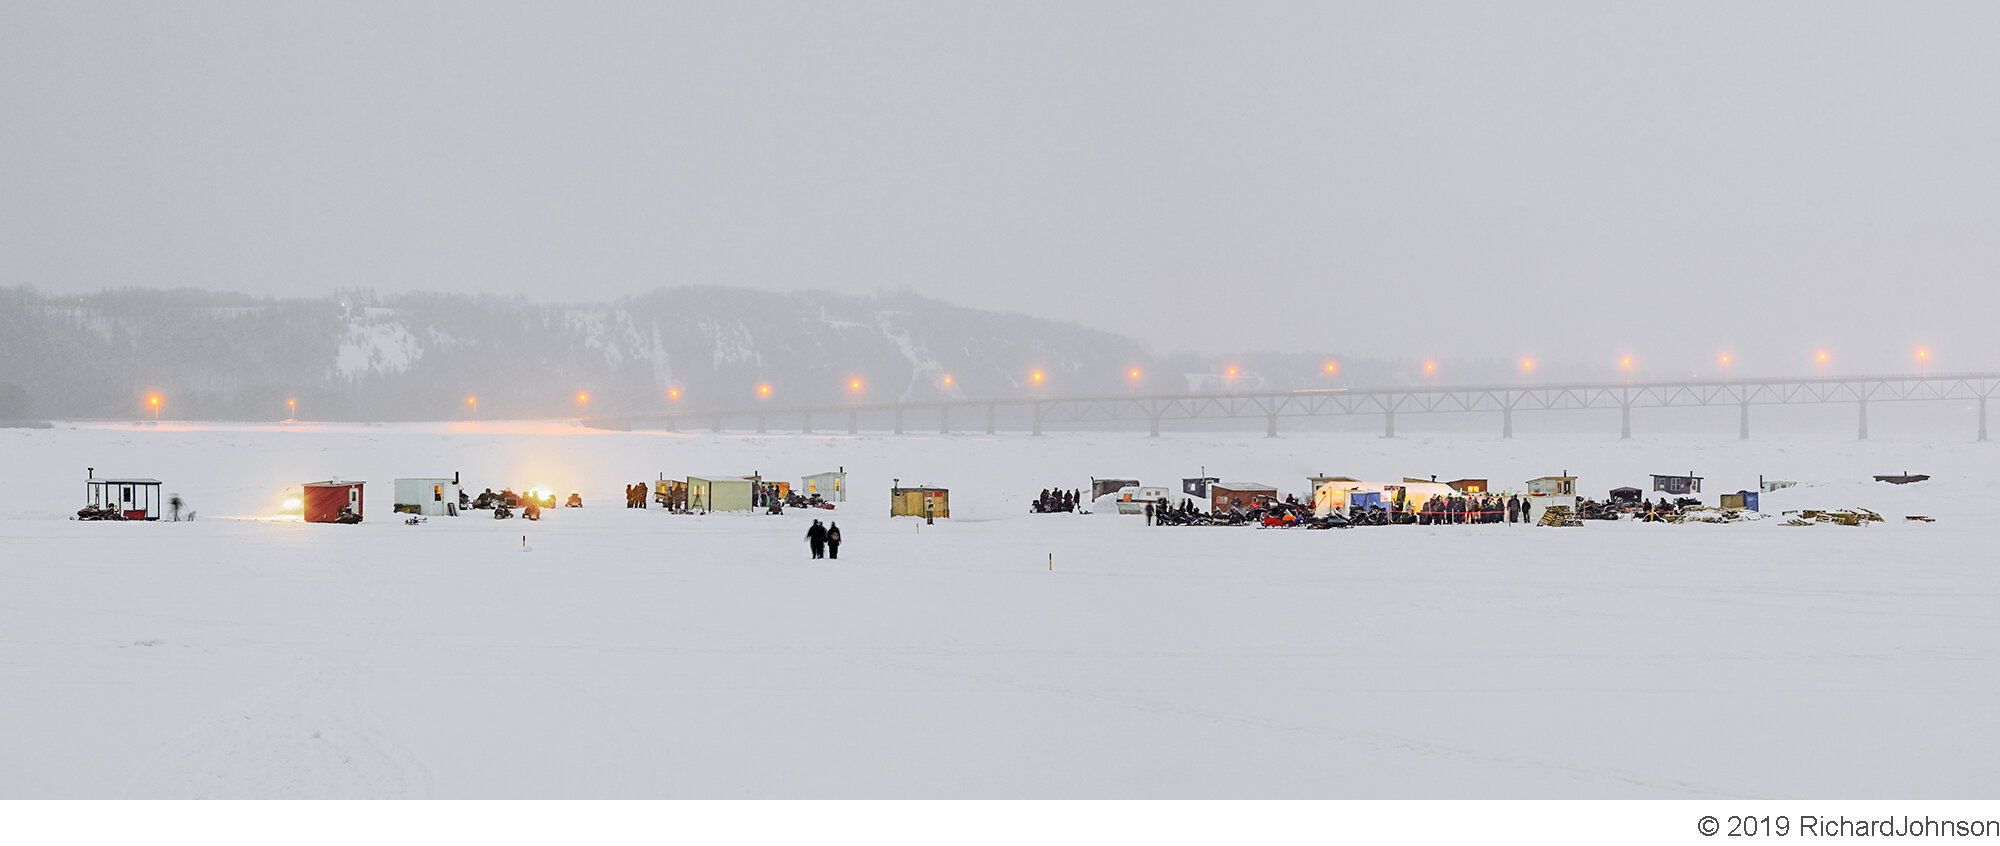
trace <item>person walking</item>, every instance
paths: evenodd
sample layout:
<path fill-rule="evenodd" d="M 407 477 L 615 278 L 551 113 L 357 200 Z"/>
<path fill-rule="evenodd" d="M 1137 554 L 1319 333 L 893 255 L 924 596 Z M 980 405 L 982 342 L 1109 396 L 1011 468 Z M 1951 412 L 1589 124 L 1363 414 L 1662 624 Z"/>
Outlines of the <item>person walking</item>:
<path fill-rule="evenodd" d="M 1155 508 L 1152 502 L 1147 502 L 1144 511 L 1146 523 L 1147 527 L 1153 525 L 1155 514 Z"/>
<path fill-rule="evenodd" d="M 816 518 L 806 534 L 813 559 L 821 559 L 825 557 L 825 546 L 828 536 L 828 529 Z"/>
<path fill-rule="evenodd" d="M 829 525 L 826 535 L 826 540 L 829 558 L 837 560 L 838 552 L 841 542 L 841 534 L 836 522 Z"/>

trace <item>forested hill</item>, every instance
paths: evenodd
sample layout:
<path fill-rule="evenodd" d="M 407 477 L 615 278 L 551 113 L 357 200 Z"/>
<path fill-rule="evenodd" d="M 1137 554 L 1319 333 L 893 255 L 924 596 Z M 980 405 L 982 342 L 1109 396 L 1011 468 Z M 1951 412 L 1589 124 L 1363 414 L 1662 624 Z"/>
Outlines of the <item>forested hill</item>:
<path fill-rule="evenodd" d="M 771 385 L 770 402 L 787 405 L 847 401 L 858 378 L 866 401 L 1019 395 L 1037 368 L 1067 392 L 1121 388 L 1129 367 L 1151 366 L 1138 342 L 1060 322 L 955 307 L 914 295 L 852 296 L 818 293 L 783 294 L 699 287 L 664 289 L 603 305 L 549 305 L 492 296 L 352 293 L 325 299 L 278 300 L 191 290 L 119 290 L 81 297 L 58 297 L 23 288 L 0 289 L 0 417 L 129 417 L 147 414 L 146 397 L 157 391 L 170 418 L 255 420 L 281 418 L 294 398 L 301 418 L 337 420 L 457 419 L 469 415 L 469 396 L 487 418 L 657 411 L 673 401 L 696 409 L 757 403 L 757 385 Z"/>

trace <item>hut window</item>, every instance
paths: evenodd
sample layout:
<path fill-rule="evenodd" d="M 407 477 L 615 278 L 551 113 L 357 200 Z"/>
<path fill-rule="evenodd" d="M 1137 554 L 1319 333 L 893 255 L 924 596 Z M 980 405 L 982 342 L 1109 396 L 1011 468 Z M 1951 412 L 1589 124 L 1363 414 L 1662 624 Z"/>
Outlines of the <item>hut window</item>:
<path fill-rule="evenodd" d="M 434 487 L 434 502 L 442 501 L 442 486 L 440 485 Z"/>

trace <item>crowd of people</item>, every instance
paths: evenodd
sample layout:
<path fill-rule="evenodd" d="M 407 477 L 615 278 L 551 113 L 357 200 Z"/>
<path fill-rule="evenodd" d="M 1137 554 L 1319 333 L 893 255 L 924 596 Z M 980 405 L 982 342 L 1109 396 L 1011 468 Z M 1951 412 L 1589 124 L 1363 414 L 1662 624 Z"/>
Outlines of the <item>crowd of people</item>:
<path fill-rule="evenodd" d="M 1075 489 L 1065 490 L 1059 489 L 1043 489 L 1034 502 L 1032 508 L 1033 513 L 1045 513 L 1076 512 L 1080 498 L 1080 491 Z"/>
<path fill-rule="evenodd" d="M 1529 499 L 1518 495 L 1477 494 L 1458 497 L 1433 496 L 1421 504 L 1417 510 L 1417 523 L 1422 525 L 1511 523 L 1527 522 L 1531 519 Z"/>

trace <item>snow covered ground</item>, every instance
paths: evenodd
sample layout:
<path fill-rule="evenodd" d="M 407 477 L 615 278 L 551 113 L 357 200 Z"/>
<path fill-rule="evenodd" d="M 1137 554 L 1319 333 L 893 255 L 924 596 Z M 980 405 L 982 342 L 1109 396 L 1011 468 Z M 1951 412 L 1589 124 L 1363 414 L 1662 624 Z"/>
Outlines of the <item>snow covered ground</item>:
<path fill-rule="evenodd" d="M 0 434 L 0 797 L 1990 797 L 2000 738 L 1989 717 L 2000 686 L 1994 545 L 2000 448 L 1957 440 L 1804 438 L 1425 436 L 1065 433 L 1045 437 L 617 434 L 553 424 L 62 426 Z M 1404 527 L 1327 531 L 1145 527 L 1140 517 L 1027 514 L 1027 501 L 1044 486 L 1086 488 L 1092 474 L 1173 486 L 1202 468 L 1304 494 L 1306 475 L 1488 477 L 1500 488 L 1568 469 L 1590 494 L 1687 469 L 1707 477 L 1707 501 L 1767 477 L 1800 480 L 1765 509 L 1867 506 L 1890 518 L 1874 526 L 1591 524 L 1583 528 Z M 753 472 L 786 479 L 846 466 L 854 495 L 833 513 L 847 541 L 839 561 L 809 561 L 802 536 L 811 516 L 675 515 L 618 508 L 622 485 L 668 476 Z M 588 505 L 533 523 L 473 516 L 406 527 L 389 515 L 392 478 L 460 471 L 468 487 L 580 489 Z M 192 524 L 76 523 L 86 465 L 103 475 L 158 476 L 202 515 Z M 368 481 L 368 521 L 356 527 L 265 520 L 285 487 L 335 476 Z M 886 516 L 890 480 L 950 487 L 954 518 L 933 525 Z M 1904 488 L 1867 481 L 1903 469 L 1937 478 Z"/>

